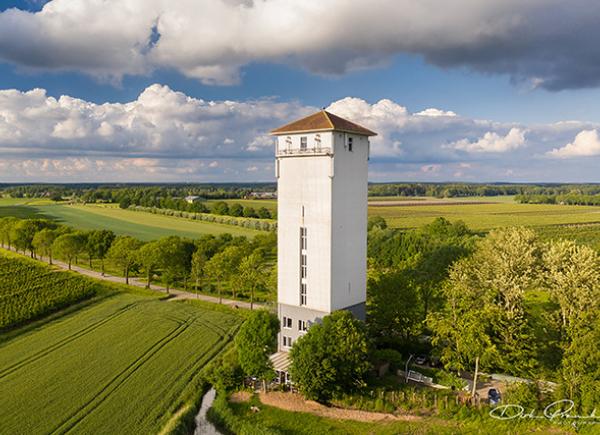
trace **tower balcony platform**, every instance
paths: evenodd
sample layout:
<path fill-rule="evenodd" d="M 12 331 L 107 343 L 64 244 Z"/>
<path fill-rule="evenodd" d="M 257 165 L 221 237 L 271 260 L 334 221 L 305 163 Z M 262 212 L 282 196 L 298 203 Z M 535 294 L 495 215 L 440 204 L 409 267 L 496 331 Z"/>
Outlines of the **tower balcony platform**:
<path fill-rule="evenodd" d="M 276 151 L 276 157 L 279 158 L 288 157 L 311 156 L 333 156 L 333 149 L 329 147 L 312 147 L 308 148 L 290 148 L 280 149 Z"/>

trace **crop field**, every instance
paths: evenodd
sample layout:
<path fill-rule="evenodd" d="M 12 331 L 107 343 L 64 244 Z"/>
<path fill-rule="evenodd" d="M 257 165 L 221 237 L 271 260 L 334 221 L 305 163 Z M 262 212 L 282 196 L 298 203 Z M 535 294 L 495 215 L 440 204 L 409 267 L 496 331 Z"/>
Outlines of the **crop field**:
<path fill-rule="evenodd" d="M 239 316 L 187 302 L 171 302 L 140 293 L 117 292 L 50 321 L 0 337 L 0 433 L 17 434 L 65 433 L 71 431 L 79 433 L 157 433 L 178 409 L 197 381 L 203 367 L 230 342 L 240 323 Z"/>
<path fill-rule="evenodd" d="M 95 286 L 91 281 L 76 275 L 64 272 L 57 272 L 35 261 L 24 258 L 19 258 L 12 254 L 0 254 L 0 330 L 4 329 L 41 316 L 91 296 L 95 294 Z"/>
<path fill-rule="evenodd" d="M 514 226 L 534 226 L 539 227 L 551 225 L 600 223 L 600 207 L 582 206 L 554 205 L 523 204 L 504 202 L 491 204 L 483 203 L 452 205 L 421 205 L 369 207 L 369 216 L 383 216 L 390 227 L 401 228 L 415 228 L 431 222 L 438 217 L 443 217 L 451 221 L 463 220 L 471 229 L 484 231 L 499 227 Z"/>

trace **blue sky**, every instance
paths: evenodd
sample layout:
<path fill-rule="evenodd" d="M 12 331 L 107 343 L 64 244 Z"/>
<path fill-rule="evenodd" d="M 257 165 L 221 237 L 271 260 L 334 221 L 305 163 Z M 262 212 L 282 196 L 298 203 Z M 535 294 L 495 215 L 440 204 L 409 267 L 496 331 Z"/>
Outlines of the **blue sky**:
<path fill-rule="evenodd" d="M 574 1 L 566 12 L 558 2 L 536 2 L 488 1 L 466 14 L 447 10 L 443 21 L 433 15 L 446 3 L 428 0 L 429 9 L 420 9 L 398 2 L 379 0 L 381 14 L 360 1 L 337 22 L 332 18 L 321 25 L 310 26 L 312 30 L 292 32 L 297 23 L 320 22 L 320 4 L 343 5 L 337 1 L 305 2 L 312 8 L 301 8 L 286 0 L 262 2 L 223 0 L 168 2 L 159 0 L 137 1 L 140 10 L 126 10 L 115 0 L 103 3 L 92 0 L 6 1 L 0 7 L 0 133 L 0 181 L 264 181 L 272 179 L 272 149 L 266 132 L 272 127 L 325 106 L 379 131 L 370 175 L 372 180 L 471 181 L 598 181 L 600 106 L 596 69 L 600 69 L 595 26 L 587 1 Z M 345 28 L 366 27 L 362 35 Z M 573 36 L 565 36 L 574 25 L 579 29 Z M 160 119 L 148 108 L 160 107 Z M 565 27 L 555 29 L 558 18 Z M 363 15 L 371 29 L 361 23 Z"/>

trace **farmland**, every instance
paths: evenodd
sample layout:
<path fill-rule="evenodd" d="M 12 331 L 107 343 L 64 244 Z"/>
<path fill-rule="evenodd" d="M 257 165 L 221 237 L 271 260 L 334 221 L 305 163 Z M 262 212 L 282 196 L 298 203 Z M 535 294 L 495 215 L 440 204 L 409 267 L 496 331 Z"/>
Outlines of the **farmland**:
<path fill-rule="evenodd" d="M 471 229 L 487 231 L 493 228 L 511 226 L 533 226 L 538 227 L 550 225 L 600 223 L 600 207 L 555 205 L 521 204 L 507 202 L 493 204 L 485 203 L 463 204 L 456 205 L 452 204 L 369 207 L 369 216 L 381 216 L 385 218 L 389 226 L 397 228 L 415 228 L 430 223 L 437 217 L 443 217 L 451 221 L 463 220 Z"/>
<path fill-rule="evenodd" d="M 95 293 L 94 283 L 72 274 L 62 273 L 57 273 L 33 260 L 18 258 L 14 256 L 7 257 L 0 254 L 0 330 L 33 319 L 91 296 Z"/>
<path fill-rule="evenodd" d="M 0 217 L 11 215 L 24 218 L 45 217 L 81 230 L 104 229 L 111 230 L 120 235 L 129 235 L 145 241 L 173 235 L 184 237 L 195 238 L 205 234 L 215 234 L 230 233 L 236 236 L 241 235 L 251 237 L 262 232 L 255 230 L 236 226 L 185 219 L 148 213 L 123 210 L 115 206 L 83 205 L 45 204 L 40 205 L 36 204 L 31 205 L 14 203 L 4 206 L 5 199 L 0 199 Z"/>
<path fill-rule="evenodd" d="M 237 330 L 241 318 L 232 312 L 218 311 L 195 302 L 169 302 L 153 293 L 124 291 L 113 285 L 99 284 L 98 296 L 86 303 L 19 329 L 0 334 L 0 427 L 0 433 L 27 434 L 76 431 L 80 433 L 157 433 L 197 388 L 203 367 L 225 347 Z"/>

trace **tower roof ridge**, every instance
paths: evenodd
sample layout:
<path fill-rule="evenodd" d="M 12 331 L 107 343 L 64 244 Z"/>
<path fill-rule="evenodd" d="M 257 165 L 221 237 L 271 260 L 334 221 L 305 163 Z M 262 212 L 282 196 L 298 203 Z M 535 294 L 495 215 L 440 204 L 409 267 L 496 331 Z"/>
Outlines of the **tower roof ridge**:
<path fill-rule="evenodd" d="M 325 110 L 321 110 L 317 112 L 305 117 L 287 124 L 281 127 L 271 130 L 270 134 L 275 135 L 298 133 L 326 131 L 337 131 L 368 136 L 374 136 L 378 134 L 375 132 L 351 121 L 347 120 Z"/>

